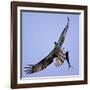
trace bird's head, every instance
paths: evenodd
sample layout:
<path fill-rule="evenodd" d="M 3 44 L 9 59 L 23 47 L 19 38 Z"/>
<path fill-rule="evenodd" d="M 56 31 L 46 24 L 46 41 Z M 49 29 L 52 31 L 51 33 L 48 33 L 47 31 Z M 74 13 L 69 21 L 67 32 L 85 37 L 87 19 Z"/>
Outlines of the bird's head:
<path fill-rule="evenodd" d="M 59 44 L 56 42 L 54 42 L 55 46 L 57 46 Z"/>

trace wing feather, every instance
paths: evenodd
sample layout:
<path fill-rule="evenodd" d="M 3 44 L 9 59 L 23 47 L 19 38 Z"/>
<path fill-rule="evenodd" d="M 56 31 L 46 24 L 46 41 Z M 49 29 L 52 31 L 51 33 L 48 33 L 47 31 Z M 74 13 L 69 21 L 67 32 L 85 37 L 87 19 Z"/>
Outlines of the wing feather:
<path fill-rule="evenodd" d="M 60 36 L 58 41 L 58 45 L 61 47 L 65 39 L 66 34 L 69 27 L 69 18 L 67 18 L 68 21 L 66 26 Z"/>
<path fill-rule="evenodd" d="M 44 69 L 50 65 L 53 61 L 54 59 L 53 58 L 55 57 L 54 53 L 54 49 L 48 54 L 49 55 L 44 58 L 39 62 L 34 65 L 31 65 L 31 64 L 24 68 L 27 70 L 25 70 L 26 74 L 30 74 L 38 72 Z"/>

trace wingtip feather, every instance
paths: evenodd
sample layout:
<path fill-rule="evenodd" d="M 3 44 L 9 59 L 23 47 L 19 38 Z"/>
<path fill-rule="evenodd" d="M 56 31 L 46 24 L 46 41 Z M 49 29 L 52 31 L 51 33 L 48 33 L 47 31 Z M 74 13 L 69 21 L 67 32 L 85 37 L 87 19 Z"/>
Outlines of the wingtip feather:
<path fill-rule="evenodd" d="M 33 65 L 31 64 L 30 64 L 26 67 L 23 68 L 25 69 L 24 72 L 29 75 L 32 73 L 32 69 Z"/>

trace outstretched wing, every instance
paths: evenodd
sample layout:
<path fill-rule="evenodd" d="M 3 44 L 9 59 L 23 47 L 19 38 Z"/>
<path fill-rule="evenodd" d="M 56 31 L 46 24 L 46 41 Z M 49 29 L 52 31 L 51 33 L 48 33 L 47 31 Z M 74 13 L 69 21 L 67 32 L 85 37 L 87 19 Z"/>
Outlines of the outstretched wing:
<path fill-rule="evenodd" d="M 53 58 L 55 57 L 54 53 L 54 49 L 53 49 L 48 56 L 47 56 L 41 60 L 41 61 L 34 65 L 31 64 L 26 67 L 24 67 L 25 69 L 26 74 L 30 74 L 41 71 L 42 70 L 49 66 L 53 61 L 54 59 Z"/>
<path fill-rule="evenodd" d="M 66 26 L 60 36 L 59 40 L 58 41 L 58 45 L 61 47 L 65 39 L 66 34 L 69 27 L 69 18 L 67 18 L 68 21 Z"/>

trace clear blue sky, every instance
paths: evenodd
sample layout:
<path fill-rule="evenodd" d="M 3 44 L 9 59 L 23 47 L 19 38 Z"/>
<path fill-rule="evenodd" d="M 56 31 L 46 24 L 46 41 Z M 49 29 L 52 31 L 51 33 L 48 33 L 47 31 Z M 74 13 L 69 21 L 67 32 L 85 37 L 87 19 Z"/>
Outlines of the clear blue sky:
<path fill-rule="evenodd" d="M 51 76 L 56 76 L 73 75 L 78 75 L 79 73 L 79 14 L 66 14 L 60 13 L 62 14 L 49 13 L 31 12 L 22 12 L 22 39 L 23 41 L 22 46 L 23 50 L 22 59 L 23 64 L 22 67 L 23 77 L 34 77 Z M 70 61 L 70 62 L 73 67 L 74 68 L 68 69 L 68 65 L 66 61 L 65 62 L 61 67 L 57 68 L 54 64 L 56 62 L 54 62 L 45 69 L 42 71 L 36 73 L 29 76 L 25 74 L 24 69 L 24 67 L 28 65 L 29 64 L 35 64 L 45 57 L 45 56 L 49 54 L 49 52 L 53 49 L 54 45 L 54 41 L 58 41 L 60 35 L 63 30 L 63 29 L 66 25 L 67 21 L 67 17 L 71 18 L 70 19 L 70 24 L 68 32 L 64 43 L 62 47 L 64 47 L 66 51 L 69 51 Z"/>

